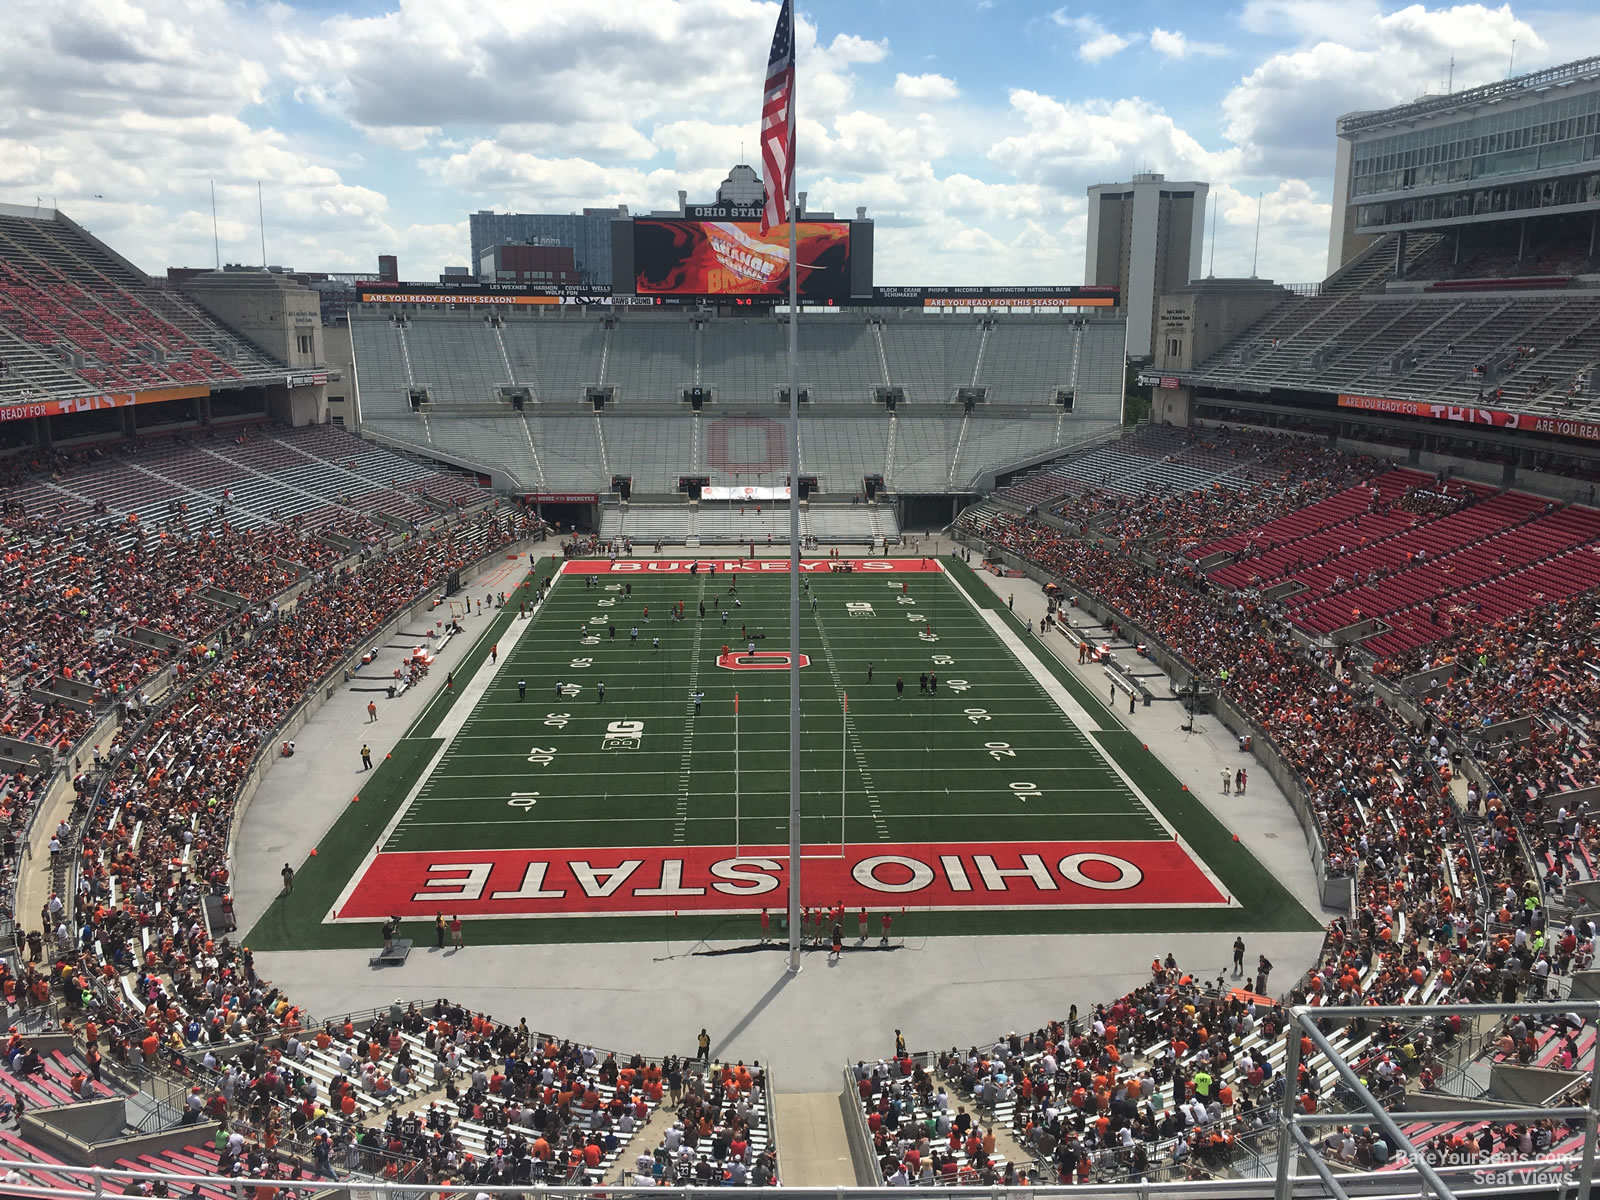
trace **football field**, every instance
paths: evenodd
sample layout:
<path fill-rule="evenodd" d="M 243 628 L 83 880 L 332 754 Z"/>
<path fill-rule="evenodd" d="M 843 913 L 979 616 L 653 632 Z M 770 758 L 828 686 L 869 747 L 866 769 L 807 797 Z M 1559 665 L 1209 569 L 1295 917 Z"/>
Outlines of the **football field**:
<path fill-rule="evenodd" d="M 332 945 L 370 938 L 371 921 L 460 913 L 480 942 L 654 937 L 665 920 L 716 937 L 752 936 L 766 907 L 776 931 L 788 884 L 790 707 L 787 562 L 682 559 L 567 562 L 542 606 L 524 621 L 508 606 L 457 673 L 454 688 L 438 693 L 323 844 L 322 851 L 251 935 L 253 944 Z M 875 936 L 887 912 L 895 936 L 966 932 L 1298 928 L 1313 920 L 957 560 L 856 560 L 847 572 L 808 562 L 801 588 L 801 880 L 805 905 L 868 909 Z"/>

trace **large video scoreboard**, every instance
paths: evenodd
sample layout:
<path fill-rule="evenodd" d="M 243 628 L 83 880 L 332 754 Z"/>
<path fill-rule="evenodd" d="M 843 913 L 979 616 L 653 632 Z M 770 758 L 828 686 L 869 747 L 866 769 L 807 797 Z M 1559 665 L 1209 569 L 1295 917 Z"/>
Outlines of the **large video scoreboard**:
<path fill-rule="evenodd" d="M 762 235 L 759 207 L 719 204 L 687 207 L 683 215 L 618 218 L 612 222 L 612 277 L 614 293 L 646 297 L 736 297 L 782 300 L 788 295 L 790 225 L 778 225 Z M 804 300 L 840 305 L 872 293 L 873 222 L 865 220 L 800 220 L 796 230 L 797 293 Z"/>

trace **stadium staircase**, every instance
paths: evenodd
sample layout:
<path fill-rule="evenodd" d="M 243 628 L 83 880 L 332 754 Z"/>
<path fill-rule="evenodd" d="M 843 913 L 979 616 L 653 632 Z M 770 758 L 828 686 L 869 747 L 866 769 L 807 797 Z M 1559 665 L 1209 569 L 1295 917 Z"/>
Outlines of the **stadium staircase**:
<path fill-rule="evenodd" d="M 970 412 L 964 414 L 951 459 L 949 474 L 947 478 L 946 490 L 951 491 L 955 490 L 957 467 L 971 424 L 972 417 Z"/>
<path fill-rule="evenodd" d="M 888 385 L 890 378 L 888 363 L 883 340 L 883 332 L 881 322 L 873 321 L 871 327 L 880 371 L 886 386 Z"/>
<path fill-rule="evenodd" d="M 539 459 L 538 451 L 526 413 L 521 413 L 519 417 L 520 430 L 526 441 L 530 461 L 533 469 L 531 482 L 535 484 L 540 490 L 544 490 L 546 486 L 544 471 Z"/>
<path fill-rule="evenodd" d="M 1290 296 L 1193 371 L 1197 383 L 1225 384 L 1266 379 L 1310 379 L 1320 370 L 1322 357 L 1331 357 L 1340 345 L 1358 345 L 1354 338 L 1340 337 L 1355 326 L 1362 312 L 1364 299 L 1380 291 L 1395 274 L 1398 234 L 1385 235 L 1328 279 L 1314 296 Z M 1439 234 L 1412 234 L 1401 276 L 1438 245 Z"/>

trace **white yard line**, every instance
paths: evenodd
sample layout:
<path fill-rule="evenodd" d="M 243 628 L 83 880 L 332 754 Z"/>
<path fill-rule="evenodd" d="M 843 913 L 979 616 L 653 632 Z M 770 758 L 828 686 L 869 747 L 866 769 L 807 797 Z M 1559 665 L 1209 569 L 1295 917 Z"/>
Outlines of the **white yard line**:
<path fill-rule="evenodd" d="M 681 749 L 674 824 L 674 842 L 680 844 L 685 843 L 690 797 L 694 743 L 699 707 L 695 701 L 698 689 L 701 647 L 703 638 L 704 618 L 698 615 L 699 607 L 705 601 L 706 577 L 699 577 L 697 594 L 697 616 L 695 620 L 689 671 L 689 690 Z"/>
<path fill-rule="evenodd" d="M 980 607 L 967 591 L 952 580 L 952 584 L 971 607 L 975 609 L 1040 686 L 1081 728 L 1091 732 L 1108 732 L 1087 711 L 1021 639 L 997 610 Z M 1213 885 L 1219 894 L 1226 896 L 1229 908 L 1240 906 L 1203 858 L 1196 853 L 1136 784 L 1110 752 L 1097 744 L 1095 748 L 1100 757 L 1123 782 L 1146 810 L 1152 820 L 1162 827 Z"/>
<path fill-rule="evenodd" d="M 1102 727 L 1060 681 L 1044 665 L 997 611 L 989 609 L 978 609 L 979 615 L 998 638 L 1059 708 L 1084 732 L 1100 732 Z M 952 583 L 965 598 L 965 591 Z"/>
<path fill-rule="evenodd" d="M 975 819 L 1032 819 L 1034 814 L 1021 811 L 1003 814 L 942 810 L 936 813 L 896 813 L 892 815 L 909 819 L 964 817 Z M 411 827 L 435 827 L 493 826 L 505 823 L 497 820 L 414 821 Z M 591 817 L 576 816 L 572 817 L 528 817 L 522 824 L 542 824 L 557 825 L 589 822 Z M 1128 817 L 1126 808 L 1107 811 L 1067 811 L 1049 815 L 1064 817 Z M 607 823 L 660 823 L 663 818 L 659 815 L 637 817 L 606 816 Z M 765 814 L 746 814 L 743 819 L 751 821 L 771 820 L 781 816 L 786 829 L 787 807 L 780 812 Z M 697 818 L 704 821 L 734 822 L 733 814 L 729 813 Z M 807 820 L 832 820 L 831 814 L 812 814 Z M 750 794 L 787 797 L 788 791 Z M 871 820 L 869 816 L 858 814 L 850 818 L 859 821 Z M 427 851 L 393 851 L 389 853 L 431 853 Z M 1144 840 L 1159 842 L 1166 840 L 1157 838 Z M 837 844 L 823 841 L 819 845 Z"/>

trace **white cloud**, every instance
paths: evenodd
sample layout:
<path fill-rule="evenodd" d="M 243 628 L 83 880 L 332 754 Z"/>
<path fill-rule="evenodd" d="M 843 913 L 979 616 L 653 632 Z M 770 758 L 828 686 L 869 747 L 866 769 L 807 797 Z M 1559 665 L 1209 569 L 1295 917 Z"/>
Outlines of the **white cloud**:
<path fill-rule="evenodd" d="M 1010 96 L 1013 112 L 1023 120 L 1026 131 L 997 141 L 989 151 L 989 160 L 1012 171 L 1021 180 L 1077 191 L 1110 173 L 1125 172 L 1143 163 L 1174 177 L 1212 179 L 1232 173 L 1238 166 L 1237 151 L 1210 152 L 1159 107 L 1137 97 L 1123 100 L 1062 101 L 1027 89 L 1014 89 Z"/>
<path fill-rule="evenodd" d="M 929 73 L 916 76 L 898 73 L 894 85 L 895 94 L 905 99 L 920 102 L 953 100 L 959 97 L 960 91 L 954 81 L 939 73 Z"/>
<path fill-rule="evenodd" d="M 1139 40 L 1137 35 L 1119 35 L 1108 31 L 1100 34 L 1082 43 L 1078 49 L 1079 56 L 1087 62 L 1095 63 L 1120 52 Z"/>
<path fill-rule="evenodd" d="M 1063 8 L 1050 13 L 1050 21 L 1074 34 L 1079 40 L 1077 51 L 1079 57 L 1088 63 L 1097 63 L 1120 52 L 1141 40 L 1141 34 L 1119 34 L 1107 30 L 1097 17 L 1085 14 L 1071 15 Z"/>
<path fill-rule="evenodd" d="M 277 45 L 285 68 L 297 82 L 315 87 L 325 109 L 362 127 L 429 125 L 488 127 L 536 120 L 549 125 L 609 122 L 624 110 L 635 119 L 731 113 L 758 93 L 766 59 L 762 52 L 729 53 L 729 47 L 765 47 L 771 36 L 773 9 L 754 0 L 610 0 L 602 5 L 586 0 L 541 0 L 535 4 L 506 4 L 491 0 L 460 0 L 449 5 L 406 2 L 376 15 L 333 14 L 311 30 L 284 30 Z M 833 65 L 880 61 L 887 47 L 843 33 L 818 52 L 814 28 L 801 19 L 797 35 L 799 53 L 818 53 Z"/>
<path fill-rule="evenodd" d="M 1227 53 L 1226 47 L 1218 43 L 1190 41 L 1182 31 L 1169 31 L 1155 26 L 1148 35 L 1151 48 L 1164 57 L 1171 59 L 1183 59 L 1191 56 L 1220 57 Z"/>
<path fill-rule="evenodd" d="M 319 266 L 345 252 L 366 261 L 393 240 L 386 195 L 345 178 L 346 147 L 325 155 L 270 121 L 293 92 L 277 89 L 276 36 L 283 13 L 276 9 L 240 9 L 210 0 L 168 0 L 160 5 L 122 0 L 91 0 L 66 7 L 39 0 L 16 0 L 7 11 L 7 36 L 0 41 L 0 180 L 13 195 L 55 202 L 138 264 L 157 274 L 173 264 L 207 265 L 214 260 L 209 186 L 215 182 L 224 259 L 254 263 L 260 257 L 255 181 L 264 181 L 268 252 L 274 261 Z M 216 70 L 195 70 L 197 61 L 227 65 Z"/>
<path fill-rule="evenodd" d="M 1291 283 L 1316 281 L 1325 274 L 1326 243 L 1331 207 L 1306 180 L 1296 178 L 1280 180 L 1276 185 L 1258 190 L 1225 183 L 1214 185 L 1209 199 L 1218 218 L 1217 243 L 1212 254 L 1208 227 L 1208 268 L 1214 260 L 1218 276 L 1245 276 L 1256 259 L 1258 273 Z M 1255 243 L 1258 203 L 1260 216 L 1260 246 L 1258 255 Z"/>
<path fill-rule="evenodd" d="M 1433 83 L 1443 81 L 1454 58 L 1454 87 L 1461 89 L 1504 77 L 1510 43 L 1516 38 L 1519 67 L 1532 68 L 1552 61 L 1552 49 L 1531 25 L 1515 16 L 1508 4 L 1495 9 L 1474 3 L 1430 10 L 1417 3 L 1385 15 L 1366 2 L 1302 4 L 1273 0 L 1257 0 L 1244 11 L 1247 27 L 1285 30 L 1305 38 L 1299 47 L 1274 54 L 1243 78 L 1222 100 L 1226 135 L 1258 162 L 1271 161 L 1282 170 L 1328 171 L 1337 116 L 1353 110 L 1379 108 L 1411 100 Z"/>
<path fill-rule="evenodd" d="M 1240 12 L 1239 23 L 1247 32 L 1268 36 L 1320 39 L 1345 37 L 1381 14 L 1377 0 L 1247 0 Z"/>
<path fill-rule="evenodd" d="M 671 208 L 681 188 L 698 199 L 711 194 L 737 159 L 758 163 L 755 109 L 776 7 L 772 0 L 547 0 L 510 6 L 502 0 L 385 0 L 357 6 L 230 3 L 226 0 L 12 0 L 0 53 L 0 200 L 53 199 L 146 268 L 212 260 L 209 181 L 216 180 L 225 259 L 258 258 L 254 181 L 265 180 L 269 256 L 304 269 L 369 267 L 377 252 L 398 252 L 415 279 L 465 261 L 467 239 L 458 214 L 482 208 L 561 212 L 604 203 Z M 880 282 L 1071 282 L 1081 271 L 1085 187 L 1144 168 L 1211 181 L 1220 219 L 1219 270 L 1247 269 L 1257 189 L 1267 189 L 1261 246 L 1262 274 L 1313 279 L 1325 245 L 1334 118 L 1342 111 L 1403 101 L 1444 74 L 1454 54 L 1458 88 L 1501 76 L 1512 37 L 1520 70 L 1600 36 L 1600 18 L 1444 0 L 1242 0 L 1235 20 L 1248 39 L 1223 46 L 1148 21 L 1082 0 L 1030 23 L 1056 40 L 1049 57 L 1018 52 L 1009 89 L 938 73 L 964 46 L 921 45 L 902 62 L 890 41 L 863 36 L 852 14 L 796 19 L 801 89 L 799 182 L 816 206 L 847 213 L 863 203 L 877 220 Z M 1086 68 L 1148 43 L 1148 66 L 1228 55 L 1242 59 L 1237 71 L 1167 71 L 1103 82 Z"/>
<path fill-rule="evenodd" d="M 875 63 L 883 61 L 888 53 L 888 44 L 886 40 L 873 41 L 848 34 L 837 34 L 827 48 L 826 55 L 840 63 Z"/>

